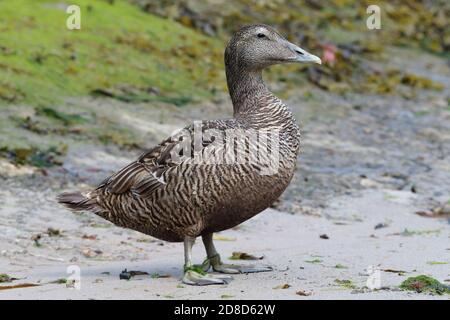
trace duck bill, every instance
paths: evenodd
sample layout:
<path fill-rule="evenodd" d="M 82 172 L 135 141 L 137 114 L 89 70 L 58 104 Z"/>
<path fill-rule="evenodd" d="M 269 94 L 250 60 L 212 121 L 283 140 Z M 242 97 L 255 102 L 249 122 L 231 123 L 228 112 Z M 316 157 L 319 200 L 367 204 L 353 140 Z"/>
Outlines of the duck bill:
<path fill-rule="evenodd" d="M 291 61 L 295 62 L 308 63 L 313 63 L 322 64 L 321 59 L 317 56 L 316 56 L 297 46 L 291 43 L 288 44 L 289 49 L 293 52 L 295 56 L 292 57 Z"/>
<path fill-rule="evenodd" d="M 309 53 L 305 51 L 305 53 L 303 56 L 299 57 L 298 57 L 296 61 L 301 62 L 306 62 L 315 63 L 321 65 L 322 63 L 321 59 L 319 57 Z"/>

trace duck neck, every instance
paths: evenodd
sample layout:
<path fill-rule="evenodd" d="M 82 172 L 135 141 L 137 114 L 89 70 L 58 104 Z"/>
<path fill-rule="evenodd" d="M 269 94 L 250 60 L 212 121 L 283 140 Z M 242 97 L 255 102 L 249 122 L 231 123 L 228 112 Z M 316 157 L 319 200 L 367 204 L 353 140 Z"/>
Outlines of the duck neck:
<path fill-rule="evenodd" d="M 262 78 L 262 70 L 247 70 L 238 68 L 234 68 L 228 65 L 226 68 L 227 83 L 233 106 L 235 117 L 245 114 L 258 108 L 258 102 L 262 96 L 270 95 L 271 93 L 265 84 Z"/>

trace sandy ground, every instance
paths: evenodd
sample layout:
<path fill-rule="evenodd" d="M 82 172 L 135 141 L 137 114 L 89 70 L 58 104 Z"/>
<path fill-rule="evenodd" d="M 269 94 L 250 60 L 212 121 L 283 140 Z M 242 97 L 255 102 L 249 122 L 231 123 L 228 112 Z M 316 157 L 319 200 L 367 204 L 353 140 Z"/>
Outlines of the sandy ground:
<path fill-rule="evenodd" d="M 422 274 L 428 274 L 442 281 L 449 280 L 449 264 L 433 264 L 433 262 L 449 262 L 449 230 L 447 220 L 427 219 L 413 214 L 415 195 L 410 192 L 386 190 L 376 190 L 336 198 L 332 205 L 319 216 L 296 216 L 270 209 L 239 227 L 222 233 L 216 243 L 225 258 L 235 251 L 244 251 L 264 258 L 255 262 L 274 266 L 274 272 L 238 275 L 228 285 L 200 287 L 182 285 L 180 281 L 182 270 L 183 253 L 181 244 L 164 243 L 131 231 L 111 226 L 98 219 L 85 216 L 60 215 L 45 223 L 55 227 L 63 225 L 72 227 L 63 230 L 61 236 L 43 235 L 40 247 L 25 245 L 30 240 L 19 237 L 12 243 L 3 244 L 0 261 L 0 270 L 7 270 L 10 275 L 21 279 L 12 283 L 36 283 L 42 286 L 0 291 L 0 299 L 219 299 L 223 298 L 250 299 L 448 299 L 448 296 L 433 296 L 399 291 L 396 287 L 407 277 Z M 80 289 L 67 288 L 66 284 L 48 284 L 58 279 L 70 277 L 67 267 L 72 265 L 79 266 L 81 273 Z M 367 284 L 369 269 L 379 269 L 381 290 L 363 289 Z M 136 271 L 146 271 L 149 275 L 136 276 L 129 280 L 119 280 L 119 274 L 125 268 Z M 194 258 L 200 263 L 205 255 L 200 241 L 195 247 Z M 355 288 L 342 287 L 336 280 L 351 280 Z M 83 239 L 83 235 L 96 235 L 96 240 Z M 52 205 L 44 205 L 38 211 L 46 212 Z M 375 229 L 378 223 L 386 223 L 387 227 Z M 305 296 L 296 295 L 299 290 L 312 295 Z M 276 288 L 285 284 L 291 285 L 286 289 Z M 330 239 L 319 238 L 325 233 Z M 155 278 L 156 274 L 169 277 Z M 411 232 L 405 234 L 405 228 Z"/>
<path fill-rule="evenodd" d="M 87 214 L 73 215 L 61 209 L 53 202 L 54 190 L 39 192 L 40 201 L 36 201 L 36 192 L 11 187 L 9 192 L 0 191 L 2 203 L 0 269 L 18 280 L 3 285 L 26 283 L 42 284 L 40 286 L 0 291 L 0 299 L 219 299 L 223 298 L 254 299 L 448 299 L 448 296 L 435 296 L 398 291 L 397 286 L 408 277 L 423 274 L 429 275 L 447 284 L 450 279 L 449 264 L 450 260 L 449 227 L 447 220 L 420 217 L 416 213 L 417 195 L 409 191 L 397 191 L 386 189 L 357 191 L 333 199 L 331 204 L 318 213 L 294 215 L 269 209 L 235 229 L 221 233 L 215 243 L 225 259 L 234 251 L 241 251 L 265 258 L 254 262 L 273 266 L 274 272 L 233 276 L 234 280 L 223 286 L 195 287 L 182 285 L 180 281 L 183 259 L 182 244 L 163 242 L 132 231 L 119 228 Z M 81 269 L 81 290 L 68 288 L 65 284 L 51 284 L 55 279 L 70 278 L 69 267 L 75 265 Z M 366 290 L 369 268 L 379 269 L 381 290 Z M 128 281 L 119 279 L 120 271 L 125 270 L 146 271 L 149 275 L 137 276 Z M 203 245 L 198 241 L 194 253 L 195 262 L 200 263 L 204 257 Z M 337 284 L 338 280 L 350 280 L 355 287 L 347 288 Z M 50 227 L 61 231 L 59 236 L 50 236 L 46 231 Z M 31 238 L 37 234 L 41 235 L 38 247 Z M 312 295 L 306 297 L 297 295 L 298 290 Z M 275 289 L 284 284 L 291 285 L 286 289 Z M 5 218 L 5 211 L 17 213 Z M 155 274 L 169 277 L 155 278 Z M 325 233 L 330 239 L 320 238 Z M 387 226 L 376 229 L 380 223 Z"/>
<path fill-rule="evenodd" d="M 431 56 L 391 59 L 397 67 L 428 76 L 447 85 L 444 91 L 419 93 L 413 100 L 394 96 L 338 96 L 312 90 L 313 99 L 305 102 L 302 90 L 287 101 L 300 121 L 303 132 L 303 146 L 296 175 L 288 189 L 274 206 L 237 228 L 221 233 L 216 242 L 223 258 L 229 258 L 234 250 L 264 257 L 254 263 L 273 265 L 273 272 L 235 276 L 229 284 L 221 286 L 194 287 L 181 284 L 183 257 L 183 244 L 168 243 L 128 230 L 119 228 L 91 214 L 72 214 L 57 204 L 54 199 L 60 191 L 89 188 L 134 158 L 139 151 L 128 151 L 75 139 L 69 143 L 70 149 L 63 166 L 45 170 L 25 166 L 17 167 L 0 158 L 0 272 L 18 279 L 0 286 L 32 283 L 40 286 L 0 290 L 0 299 L 331 299 L 446 299 L 450 297 L 414 293 L 398 290 L 400 283 L 409 277 L 423 274 L 431 276 L 445 284 L 450 283 L 450 226 L 447 214 L 439 218 L 429 218 L 416 214 L 447 204 L 450 198 L 450 110 L 448 106 L 450 72 L 446 62 Z M 148 139 L 150 145 L 190 121 L 201 118 L 213 119 L 230 115 L 229 99 L 225 99 L 198 107 L 165 109 L 164 121 L 157 121 L 156 108 L 136 105 L 122 105 L 118 102 L 88 99 L 81 102 L 86 108 L 116 115 Z M 81 290 L 69 288 L 63 283 L 50 283 L 71 277 L 67 272 L 70 265 L 81 271 Z M 120 280 L 119 275 L 123 269 L 148 272 L 129 280 Z M 199 240 L 194 249 L 195 260 L 199 263 L 204 259 L 203 245 Z M 367 290 L 367 279 L 374 279 L 379 274 L 381 290 Z M 397 52 L 391 57 L 402 57 Z M 309 295 L 298 295 L 299 290 Z"/>

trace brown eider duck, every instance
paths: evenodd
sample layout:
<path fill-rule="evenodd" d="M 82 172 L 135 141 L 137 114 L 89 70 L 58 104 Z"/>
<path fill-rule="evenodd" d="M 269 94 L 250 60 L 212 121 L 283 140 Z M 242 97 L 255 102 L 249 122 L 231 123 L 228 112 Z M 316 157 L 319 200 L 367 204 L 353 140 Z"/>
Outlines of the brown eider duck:
<path fill-rule="evenodd" d="M 282 193 L 290 182 L 295 170 L 300 141 L 299 129 L 290 109 L 267 88 L 262 79 L 262 70 L 272 65 L 293 62 L 306 62 L 321 63 L 320 59 L 288 41 L 270 26 L 258 24 L 244 27 L 234 34 L 225 51 L 225 61 L 227 82 L 234 110 L 233 118 L 221 120 L 207 120 L 188 126 L 177 134 L 165 140 L 107 179 L 94 190 L 87 192 L 64 193 L 58 196 L 58 201 L 74 211 L 90 211 L 122 227 L 129 228 L 166 241 L 184 242 L 185 258 L 183 282 L 195 285 L 218 284 L 226 283 L 230 276 L 210 274 L 205 273 L 211 268 L 215 271 L 228 274 L 269 271 L 270 267 L 250 267 L 223 264 L 213 244 L 213 233 L 231 228 L 254 216 L 270 206 Z M 195 239 L 201 235 L 208 256 L 200 269 L 191 263 L 191 251 Z"/>

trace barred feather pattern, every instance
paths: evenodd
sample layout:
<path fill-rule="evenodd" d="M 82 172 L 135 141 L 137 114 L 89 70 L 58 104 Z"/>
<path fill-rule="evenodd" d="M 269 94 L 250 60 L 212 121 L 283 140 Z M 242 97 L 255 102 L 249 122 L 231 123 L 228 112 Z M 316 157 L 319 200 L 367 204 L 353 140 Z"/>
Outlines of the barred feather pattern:
<path fill-rule="evenodd" d="M 105 180 L 95 189 L 80 197 L 80 194 L 63 197 L 59 201 L 73 210 L 90 210 L 119 226 L 133 229 L 163 240 L 176 242 L 181 241 L 187 236 L 194 237 L 231 228 L 256 215 L 271 205 L 286 188 L 291 180 L 295 170 L 300 143 L 300 131 L 290 109 L 279 99 L 271 93 L 263 83 L 260 71 L 255 73 L 247 71 L 241 66 L 233 64 L 235 52 L 233 48 L 235 44 L 232 39 L 227 48 L 225 59 L 228 83 L 234 108 L 234 117 L 229 119 L 208 121 L 203 121 L 197 128 L 195 124 L 181 130 L 191 139 L 191 150 L 186 151 L 185 145 L 178 134 L 170 137 L 143 154 L 136 160 Z M 266 140 L 254 139 L 240 140 L 235 144 L 217 138 L 217 133 L 225 136 L 237 130 L 254 130 L 259 136 L 264 132 L 269 132 L 270 139 Z M 257 162 L 245 161 L 239 164 L 232 160 L 240 156 L 247 161 L 250 156 L 248 150 L 267 150 L 259 154 Z M 277 156 L 276 170 L 267 175 L 260 173 L 272 160 Z M 198 129 L 206 138 L 197 146 L 195 136 Z M 218 157 L 224 158 L 222 163 L 216 163 L 212 160 Z"/>
<path fill-rule="evenodd" d="M 267 111 L 259 115 L 216 121 L 204 121 L 201 128 L 203 133 L 211 129 L 223 132 L 239 128 L 273 131 L 277 132 L 279 159 L 277 171 L 273 174 L 261 175 L 261 166 L 271 161 L 262 153 L 258 163 L 233 164 L 233 158 L 228 164 L 227 154 L 237 158 L 235 147 L 223 142 L 216 143 L 212 142 L 204 144 L 200 151 L 203 162 L 199 163 L 190 155 L 181 155 L 179 162 L 173 162 L 171 152 L 181 142 L 175 137 L 171 137 L 142 155 L 136 160 L 107 179 L 96 189 L 88 193 L 89 202 L 95 201 L 96 207 L 95 213 L 119 226 L 133 229 L 167 241 L 182 241 L 186 235 L 193 236 L 224 230 L 240 224 L 268 207 L 280 196 L 291 180 L 295 167 L 299 144 L 299 131 L 291 112 L 280 100 L 272 95 L 260 97 Z M 209 159 L 218 154 L 225 154 L 223 163 L 210 163 Z M 194 126 L 184 128 L 194 136 Z M 248 145 L 248 149 L 257 149 L 261 146 Z"/>

